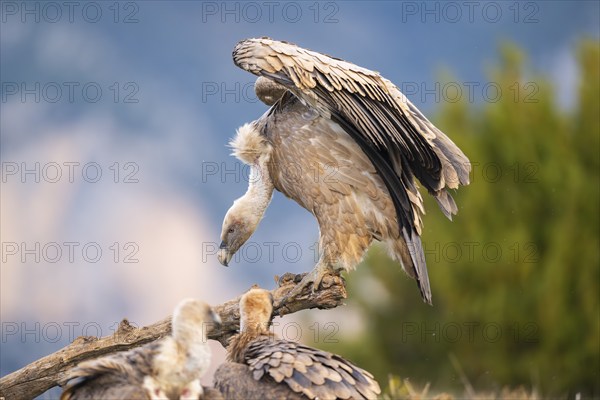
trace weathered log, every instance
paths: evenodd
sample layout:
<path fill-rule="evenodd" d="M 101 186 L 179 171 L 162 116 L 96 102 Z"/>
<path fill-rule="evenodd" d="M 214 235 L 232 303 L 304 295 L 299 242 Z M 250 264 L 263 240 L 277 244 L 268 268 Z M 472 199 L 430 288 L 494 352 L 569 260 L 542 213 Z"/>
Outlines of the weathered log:
<path fill-rule="evenodd" d="M 116 332 L 112 335 L 99 338 L 90 336 L 76 338 L 73 342 L 57 352 L 44 357 L 0 379 L 0 396 L 10 400 L 31 399 L 58 385 L 64 385 L 69 370 L 80 362 L 96 358 L 120 351 L 124 351 L 160 339 L 171 332 L 171 318 L 167 317 L 149 326 L 137 328 L 131 325 L 126 318 L 122 320 Z M 343 304 L 346 294 L 343 278 L 336 276 L 325 276 L 319 289 L 313 293 L 306 289 L 302 294 L 294 299 L 285 298 L 302 276 L 286 273 L 281 279 L 277 278 L 278 287 L 271 291 L 274 302 L 274 315 L 283 315 L 310 308 L 331 309 Z M 230 337 L 239 330 L 239 296 L 214 308 L 222 320 L 221 328 L 212 333 L 209 338 L 216 340 L 225 345 Z"/>

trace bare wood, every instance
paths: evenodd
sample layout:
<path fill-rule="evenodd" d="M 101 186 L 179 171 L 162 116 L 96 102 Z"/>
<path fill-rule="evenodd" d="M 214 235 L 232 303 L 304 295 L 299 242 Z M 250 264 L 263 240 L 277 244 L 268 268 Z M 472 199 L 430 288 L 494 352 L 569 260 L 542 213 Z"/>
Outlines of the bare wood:
<path fill-rule="evenodd" d="M 82 361 L 96 358 L 120 351 L 124 351 L 160 339 L 171 332 L 171 318 L 168 317 L 151 325 L 140 328 L 133 327 L 126 318 L 122 320 L 116 332 L 112 335 L 99 338 L 91 336 L 79 337 L 62 349 L 38 360 L 0 379 L 0 397 L 12 400 L 31 399 L 58 385 L 64 385 L 68 371 Z M 277 278 L 279 286 L 270 292 L 274 300 L 274 315 L 283 315 L 310 308 L 331 309 L 343 304 L 346 294 L 344 280 L 339 276 L 325 276 L 319 290 L 313 293 L 308 289 L 295 299 L 286 299 L 287 295 L 302 277 L 298 275 L 286 274 L 280 279 Z M 212 333 L 209 338 L 216 340 L 225 345 L 230 337 L 239 329 L 239 297 L 214 307 L 222 320 L 221 328 Z"/>

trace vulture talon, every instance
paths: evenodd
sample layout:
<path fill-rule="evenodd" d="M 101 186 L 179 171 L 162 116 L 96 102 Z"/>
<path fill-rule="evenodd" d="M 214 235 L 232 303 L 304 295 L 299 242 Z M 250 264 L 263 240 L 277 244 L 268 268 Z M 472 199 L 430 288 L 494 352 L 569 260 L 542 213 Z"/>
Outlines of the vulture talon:
<path fill-rule="evenodd" d="M 318 291 L 321 283 L 325 275 L 332 273 L 331 269 L 329 266 L 320 263 L 310 272 L 304 275 L 302 279 L 292 290 L 284 299 L 283 303 L 289 300 L 293 300 L 295 299 L 304 292 L 306 288 L 310 287 L 310 293 L 314 294 L 314 293 Z"/>

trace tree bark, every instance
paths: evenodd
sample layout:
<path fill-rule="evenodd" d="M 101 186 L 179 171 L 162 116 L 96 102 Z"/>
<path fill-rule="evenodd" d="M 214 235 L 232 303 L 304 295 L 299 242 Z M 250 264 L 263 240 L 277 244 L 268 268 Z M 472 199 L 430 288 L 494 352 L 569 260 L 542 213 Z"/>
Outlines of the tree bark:
<path fill-rule="evenodd" d="M 122 320 L 116 332 L 112 335 L 99 338 L 91 336 L 82 336 L 75 339 L 71 344 L 56 352 L 40 359 L 0 379 L 0 399 L 4 398 L 8 400 L 32 399 L 55 386 L 65 384 L 68 371 L 81 362 L 143 345 L 168 335 L 171 330 L 171 318 L 168 317 L 149 326 L 138 328 L 131 326 L 127 319 Z M 302 275 L 285 274 L 281 279 L 277 278 L 278 287 L 271 291 L 274 302 L 274 315 L 281 316 L 309 308 L 330 309 L 343 304 L 346 294 L 344 280 L 339 276 L 325 276 L 318 291 L 305 290 L 301 295 L 294 299 L 286 299 L 286 295 L 291 291 Z M 212 333 L 209 338 L 218 341 L 226 347 L 228 339 L 239 330 L 239 301 L 241 296 L 213 308 L 222 318 L 222 327 Z"/>

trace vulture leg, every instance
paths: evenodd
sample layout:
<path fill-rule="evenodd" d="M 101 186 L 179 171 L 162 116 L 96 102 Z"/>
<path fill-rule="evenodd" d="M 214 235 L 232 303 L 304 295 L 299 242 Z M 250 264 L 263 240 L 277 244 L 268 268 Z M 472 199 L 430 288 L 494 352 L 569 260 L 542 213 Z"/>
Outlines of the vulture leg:
<path fill-rule="evenodd" d="M 322 258 L 316 265 L 311 272 L 307 273 L 302 279 L 286 297 L 282 300 L 282 304 L 288 300 L 293 300 L 303 292 L 306 287 L 312 286 L 312 290 L 313 294 L 318 288 L 324 276 L 328 274 L 335 274 L 336 270 L 332 265 L 332 264 L 325 262 Z"/>

